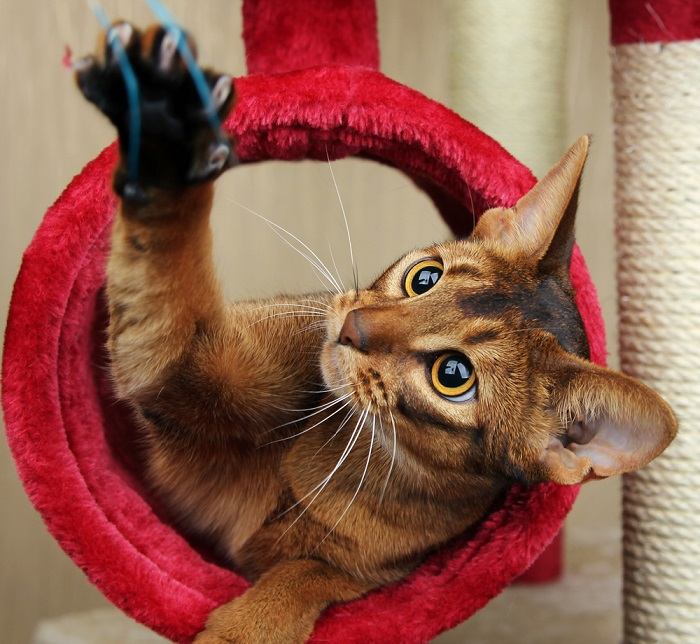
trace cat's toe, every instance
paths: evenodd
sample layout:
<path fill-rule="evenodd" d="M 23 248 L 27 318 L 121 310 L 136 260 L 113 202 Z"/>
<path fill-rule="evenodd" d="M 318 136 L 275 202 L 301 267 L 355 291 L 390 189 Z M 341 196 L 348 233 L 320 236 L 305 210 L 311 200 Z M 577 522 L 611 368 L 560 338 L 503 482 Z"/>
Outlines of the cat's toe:
<path fill-rule="evenodd" d="M 197 49 L 196 42 L 190 34 L 179 29 L 169 28 L 159 24 L 155 24 L 145 30 L 141 43 L 142 56 L 153 68 L 162 74 L 169 74 L 183 72 L 187 70 L 187 64 L 183 57 L 183 52 L 187 52 L 186 56 L 191 56 L 191 62 L 197 61 Z"/>

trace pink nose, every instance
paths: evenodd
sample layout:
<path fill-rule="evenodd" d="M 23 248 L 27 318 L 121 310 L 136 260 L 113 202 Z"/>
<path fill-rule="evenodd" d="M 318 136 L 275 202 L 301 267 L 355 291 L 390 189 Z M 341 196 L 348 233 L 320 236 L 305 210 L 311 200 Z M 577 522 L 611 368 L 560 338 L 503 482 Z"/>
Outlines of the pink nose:
<path fill-rule="evenodd" d="M 338 341 L 340 344 L 353 347 L 360 351 L 367 352 L 367 347 L 366 334 L 364 334 L 361 327 L 360 316 L 357 310 L 352 310 L 347 315 L 340 331 Z"/>

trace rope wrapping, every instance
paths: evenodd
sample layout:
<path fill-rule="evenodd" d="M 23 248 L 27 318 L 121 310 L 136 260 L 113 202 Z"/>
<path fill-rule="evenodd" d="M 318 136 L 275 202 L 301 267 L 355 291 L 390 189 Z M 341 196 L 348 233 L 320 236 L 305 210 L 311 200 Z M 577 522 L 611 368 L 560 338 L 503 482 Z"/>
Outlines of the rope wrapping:
<path fill-rule="evenodd" d="M 625 643 L 697 644 L 700 640 L 700 425 L 695 418 L 700 402 L 700 281 L 695 271 L 700 267 L 700 40 L 678 42 L 617 45 L 613 52 L 617 179 L 616 188 L 620 357 L 622 371 L 641 379 L 661 393 L 675 410 L 681 423 L 678 436 L 665 453 L 644 470 L 624 476 L 623 490 Z"/>

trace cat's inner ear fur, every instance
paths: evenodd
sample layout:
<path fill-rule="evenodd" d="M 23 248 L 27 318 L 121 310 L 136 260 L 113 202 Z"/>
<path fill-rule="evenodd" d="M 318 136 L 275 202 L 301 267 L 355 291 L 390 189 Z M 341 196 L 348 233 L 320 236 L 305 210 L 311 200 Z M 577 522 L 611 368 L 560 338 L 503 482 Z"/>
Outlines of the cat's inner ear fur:
<path fill-rule="evenodd" d="M 486 240 L 501 246 L 504 254 L 538 263 L 541 269 L 554 272 L 568 269 L 574 234 L 574 223 L 579 185 L 589 148 L 589 136 L 581 136 L 560 160 L 542 179 L 511 208 L 493 208 L 483 213 L 473 233 L 474 238 Z"/>
<path fill-rule="evenodd" d="M 557 354 L 550 364 L 551 410 L 562 422 L 563 434 L 557 437 L 552 436 L 547 445 L 542 446 L 539 478 L 562 484 L 572 484 L 636 470 L 644 466 L 661 453 L 676 435 L 677 421 L 670 407 L 658 394 L 638 380 L 596 365 L 557 349 Z"/>

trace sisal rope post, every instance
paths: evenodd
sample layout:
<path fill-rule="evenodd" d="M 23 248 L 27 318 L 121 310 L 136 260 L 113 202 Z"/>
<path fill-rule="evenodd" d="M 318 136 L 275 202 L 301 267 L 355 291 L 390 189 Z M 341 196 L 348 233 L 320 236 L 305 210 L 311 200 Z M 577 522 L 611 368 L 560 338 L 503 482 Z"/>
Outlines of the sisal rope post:
<path fill-rule="evenodd" d="M 624 635 L 626 643 L 698 644 L 700 637 L 700 425 L 697 417 L 700 404 L 700 253 L 700 32 L 700 3 L 691 1 L 682 5 L 664 0 L 636 4 L 627 0 L 612 0 L 614 111 L 615 118 L 616 190 L 620 356 L 622 370 L 656 388 L 674 408 L 681 422 L 678 437 L 666 452 L 643 471 L 624 476 L 623 491 L 624 569 Z"/>
<path fill-rule="evenodd" d="M 565 81 L 569 4 L 560 0 L 501 0 L 494 2 L 479 0 L 452 0 L 448 3 L 450 35 L 449 66 L 450 107 L 501 143 L 517 158 L 523 161 L 536 175 L 541 176 L 557 161 L 566 145 L 565 100 Z M 555 580 L 561 574 L 563 555 L 563 541 L 561 532 L 523 576 L 521 581 L 540 582 Z"/>

